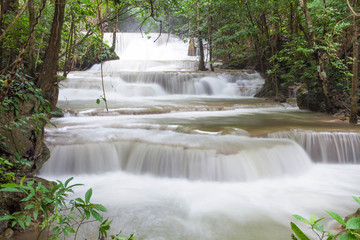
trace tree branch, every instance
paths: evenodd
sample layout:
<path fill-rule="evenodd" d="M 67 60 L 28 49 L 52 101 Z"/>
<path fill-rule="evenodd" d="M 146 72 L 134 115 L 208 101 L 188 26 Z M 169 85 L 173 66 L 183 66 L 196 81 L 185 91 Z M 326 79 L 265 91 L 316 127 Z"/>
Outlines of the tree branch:
<path fill-rule="evenodd" d="M 142 35 L 142 27 L 146 20 L 149 20 L 147 19 L 151 18 L 155 21 L 160 23 L 160 32 L 158 36 L 154 41 L 155 43 L 161 36 L 162 32 L 163 24 L 162 20 L 160 20 L 155 17 L 155 13 L 154 2 L 153 0 L 149 0 L 150 4 L 150 15 L 145 18 L 139 26 L 138 29 L 140 29 Z"/>
<path fill-rule="evenodd" d="M 27 4 L 28 4 L 28 0 L 26 0 L 26 1 L 23 6 L 20 10 L 19 12 L 13 20 L 8 26 L 5 31 L 1 34 L 0 38 L 0 42 L 2 39 L 12 27 L 20 17 L 26 8 Z"/>
<path fill-rule="evenodd" d="M 349 2 L 349 0 L 346 0 L 348 6 L 350 10 L 353 14 L 354 16 L 359 17 L 360 17 L 360 13 L 356 13 L 351 6 Z"/>

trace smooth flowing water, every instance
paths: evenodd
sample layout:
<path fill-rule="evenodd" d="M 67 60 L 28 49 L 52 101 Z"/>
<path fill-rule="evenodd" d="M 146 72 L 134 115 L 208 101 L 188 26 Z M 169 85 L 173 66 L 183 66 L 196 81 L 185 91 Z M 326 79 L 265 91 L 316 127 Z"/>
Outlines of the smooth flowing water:
<path fill-rule="evenodd" d="M 116 50 L 121 60 L 105 62 L 103 76 L 109 112 L 105 110 L 104 103 L 96 104 L 96 99 L 102 95 L 100 66 L 96 65 L 86 72 L 72 72 L 61 84 L 58 106 L 64 110 L 66 117 L 53 120 L 57 127 L 50 127 L 45 131 L 52 156 L 42 169 L 40 175 L 49 179 L 65 179 L 71 176 L 85 185 L 76 194 L 83 195 L 87 188 L 93 187 L 93 200 L 107 206 L 108 212 L 104 215 L 113 219 L 112 230 L 114 234 L 122 229 L 124 236 L 134 232 L 138 239 L 156 240 L 171 239 L 202 239 L 281 240 L 290 239 L 290 221 L 294 221 L 291 214 L 299 214 L 308 217 L 313 214 L 325 218 L 327 228 L 336 228 L 336 224 L 327 217 L 324 210 L 330 210 L 345 216 L 355 211 L 358 207 L 350 196 L 359 194 L 360 170 L 360 130 L 338 120 L 332 116 L 300 110 L 295 106 L 257 99 L 252 96 L 261 89 L 264 82 L 260 74 L 252 70 L 203 72 L 196 71 L 196 58 L 187 56 L 187 44 L 173 36 L 164 35 L 155 43 L 156 34 L 151 34 L 151 39 L 132 33 L 117 34 Z M 93 226 L 88 225 L 81 228 L 83 238 L 97 237 Z"/>

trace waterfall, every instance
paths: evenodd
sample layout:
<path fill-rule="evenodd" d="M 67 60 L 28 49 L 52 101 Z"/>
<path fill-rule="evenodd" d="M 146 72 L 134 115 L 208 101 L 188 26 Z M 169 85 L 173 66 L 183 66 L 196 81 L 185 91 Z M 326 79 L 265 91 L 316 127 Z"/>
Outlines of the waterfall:
<path fill-rule="evenodd" d="M 278 132 L 272 133 L 267 136 L 273 138 L 291 139 L 295 141 L 302 146 L 305 150 L 311 157 L 314 161 L 318 162 L 331 163 L 360 163 L 360 133 L 344 132 L 317 132 L 311 131 L 291 130 L 293 131 Z"/>
<path fill-rule="evenodd" d="M 239 72 L 223 74 L 206 73 L 185 73 L 163 72 L 124 72 L 116 73 L 113 72 L 104 74 L 105 87 L 109 99 L 114 100 L 123 97 L 152 96 L 158 96 L 179 94 L 184 95 L 201 95 L 224 96 L 252 96 L 260 90 L 264 81 L 258 73 Z M 99 73 L 87 72 L 68 75 L 68 79 L 62 81 L 62 85 L 59 97 L 59 101 L 88 99 L 96 97 L 101 95 L 101 81 Z"/>
<path fill-rule="evenodd" d="M 150 34 L 150 39 L 134 33 L 118 33 L 116 51 L 121 59 L 104 63 L 104 81 L 109 110 L 105 112 L 103 103 L 97 104 L 96 99 L 102 96 L 99 64 L 87 71 L 69 73 L 68 78 L 61 82 L 58 107 L 66 110 L 65 117 L 51 119 L 57 127 L 47 126 L 46 131 L 46 140 L 52 155 L 40 171 L 40 176 L 52 180 L 64 180 L 73 175 L 76 181 L 86 185 L 75 189 L 75 197 L 83 197 L 88 188 L 93 188 L 92 201 L 103 204 L 108 210 L 103 217 L 113 220 L 110 234 L 115 234 L 122 230 L 123 237 L 135 232 L 136 238 L 147 240 L 214 239 L 236 240 L 240 239 L 287 240 L 291 237 L 290 221 L 294 221 L 290 215 L 298 214 L 308 218 L 314 213 L 320 218 L 325 217 L 324 209 L 334 211 L 343 217 L 355 211 L 358 206 L 350 197 L 358 193 L 360 164 L 356 164 L 360 158 L 359 134 L 345 131 L 358 131 L 357 127 L 344 127 L 328 115 L 300 110 L 298 108 L 253 97 L 264 84 L 264 80 L 259 73 L 252 70 L 221 70 L 202 72 L 196 71 L 197 58 L 186 56 L 187 44 L 177 37 L 164 34 L 154 43 L 157 34 Z M 91 223 L 82 225 L 78 236 L 83 239 L 97 238 L 96 226 Z M 290 129 L 322 129 L 322 132 Z M 105 38 L 111 43 L 111 34 L 105 34 Z M 332 226 L 325 219 L 325 229 Z M 268 138 L 253 137 L 268 135 Z M 312 161 L 323 162 L 313 165 Z M 343 164 L 329 164 L 337 161 Z M 290 131 L 276 132 L 285 129 Z"/>
<path fill-rule="evenodd" d="M 85 136 L 88 130 L 80 129 L 71 137 L 72 141 L 67 140 L 61 145 L 59 140 L 57 146 L 51 146 L 51 158 L 41 171 L 42 174 L 61 174 L 100 173 L 120 170 L 136 174 L 151 174 L 155 176 L 174 178 L 185 178 L 193 180 L 226 181 L 248 181 L 256 179 L 298 174 L 307 170 L 311 166 L 311 161 L 300 147 L 292 141 L 284 140 L 259 139 L 242 136 L 234 136 L 228 135 L 222 136 L 194 135 L 188 136 L 180 133 L 159 131 L 111 130 L 111 134 L 105 129 L 98 129 L 102 131 L 95 138 L 89 139 L 82 137 L 77 139 L 76 135 Z M 122 135 L 126 135 L 126 141 L 119 141 Z M 111 139 L 117 139 L 117 141 L 108 141 Z M 192 137 L 190 143 L 188 137 Z M 98 138 L 104 141 L 98 142 Z M 73 135 L 69 132 L 68 136 Z M 105 138 L 109 140 L 104 142 Z M 58 161 L 55 159 L 63 159 Z"/>
<path fill-rule="evenodd" d="M 139 34 L 131 33 L 117 33 L 117 40 L 116 51 L 121 60 L 108 61 L 103 63 L 103 67 L 105 87 L 109 100 L 115 101 L 119 98 L 126 97 L 153 96 L 174 95 L 178 94 L 185 95 L 249 97 L 254 95 L 259 92 L 265 81 L 258 72 L 252 71 L 233 71 L 213 72 L 209 71 L 205 72 L 194 72 L 198 64 L 196 57 L 190 57 L 186 55 L 187 49 L 187 44 L 182 41 L 177 37 L 172 35 L 171 36 L 163 35 L 155 42 L 151 40 L 156 38 L 157 34 L 150 34 L 151 38 L 143 37 Z M 74 72 L 69 74 L 67 79 L 61 82 L 61 89 L 59 97 L 59 101 L 80 100 L 82 96 L 87 99 L 97 97 L 101 95 L 100 64 L 96 64 L 92 68 L 85 72 Z M 105 39 L 111 43 L 112 34 L 105 34 Z"/>

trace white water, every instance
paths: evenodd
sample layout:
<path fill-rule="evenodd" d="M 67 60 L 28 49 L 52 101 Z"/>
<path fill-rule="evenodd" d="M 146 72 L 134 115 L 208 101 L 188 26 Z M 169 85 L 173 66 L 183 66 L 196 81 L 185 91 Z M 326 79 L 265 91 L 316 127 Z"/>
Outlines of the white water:
<path fill-rule="evenodd" d="M 253 71 L 193 72 L 195 60 L 186 56 L 187 45 L 175 38 L 164 35 L 157 44 L 140 38 L 139 34 L 122 34 L 116 47 L 121 60 L 105 62 L 105 84 L 110 112 L 106 113 L 103 103 L 96 105 L 95 100 L 102 94 L 99 66 L 94 66 L 90 71 L 70 73 L 68 79 L 62 82 L 58 106 L 67 110 L 66 117 L 53 120 L 58 128 L 47 128 L 47 141 L 51 151 L 51 158 L 41 170 L 41 175 L 49 179 L 64 179 L 74 175 L 77 182 L 86 183 L 76 193 L 83 196 L 87 188 L 93 187 L 93 200 L 106 206 L 108 210 L 104 217 L 113 218 L 112 233 L 123 230 L 123 235 L 136 234 L 138 239 L 156 240 L 199 239 L 283 240 L 290 239 L 290 221 L 294 221 L 291 214 L 299 214 L 308 217 L 314 213 L 320 217 L 326 216 L 324 210 L 331 210 L 344 216 L 355 211 L 357 206 L 350 196 L 359 194 L 360 165 L 313 163 L 305 152 L 322 152 L 321 161 L 328 161 L 330 155 L 339 155 L 339 159 L 354 157 L 349 162 L 358 162 L 360 157 L 356 149 L 355 133 L 331 133 L 347 137 L 336 138 L 336 148 L 317 140 L 298 145 L 290 133 L 267 133 L 303 127 L 307 129 L 312 126 L 323 129 L 320 133 L 307 130 L 301 139 L 308 139 L 306 134 L 315 135 L 318 140 L 331 128 L 346 129 L 341 124 L 329 123 L 329 116 L 302 111 L 296 108 L 252 98 L 264 82 L 261 76 Z M 81 238 L 96 238 L 95 226 L 87 225 L 82 228 Z M 326 227 L 337 226 L 326 218 Z M 355 145 L 350 151 L 344 139 Z M 265 135 L 271 138 L 256 138 L 252 135 Z"/>
<path fill-rule="evenodd" d="M 50 161 L 42 170 L 49 174 L 66 174 L 99 173 L 121 170 L 136 174 L 151 174 L 155 176 L 178 178 L 185 178 L 193 180 L 228 181 L 248 181 L 261 178 L 277 177 L 290 174 L 295 175 L 307 170 L 311 165 L 310 160 L 303 150 L 296 144 L 287 140 L 256 139 L 243 136 L 211 136 L 194 134 L 190 136 L 169 131 L 131 130 L 124 130 L 97 128 L 95 137 L 88 129 L 81 129 L 66 131 L 66 136 L 71 139 L 61 144 L 61 138 L 56 138 L 57 145 L 51 148 L 52 155 Z M 56 159 L 63 159 L 61 162 Z M 53 135 L 49 133 L 50 138 Z"/>
<path fill-rule="evenodd" d="M 301 131 L 294 130 L 289 132 L 280 132 L 268 134 L 270 138 L 280 138 L 291 139 L 295 141 L 303 147 L 309 154 L 313 160 L 318 162 L 335 163 L 359 163 L 360 159 L 360 133 L 338 132 L 323 132 Z"/>

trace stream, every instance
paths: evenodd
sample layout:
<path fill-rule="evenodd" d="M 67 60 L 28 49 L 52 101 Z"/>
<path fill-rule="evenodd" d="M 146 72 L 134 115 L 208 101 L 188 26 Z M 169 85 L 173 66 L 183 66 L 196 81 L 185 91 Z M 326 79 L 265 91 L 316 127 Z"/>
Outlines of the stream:
<path fill-rule="evenodd" d="M 323 217 L 326 229 L 338 229 L 337 224 L 326 215 L 325 210 L 333 211 L 344 217 L 356 211 L 359 206 L 351 197 L 359 195 L 360 169 L 360 135 L 358 126 L 352 126 L 329 115 L 301 110 L 293 104 L 273 102 L 253 97 L 262 87 L 264 80 L 255 70 L 221 70 L 202 72 L 196 71 L 197 58 L 187 56 L 187 44 L 175 36 L 162 35 L 154 44 L 157 34 L 150 34 L 150 39 L 137 33 L 118 33 L 116 51 L 120 59 L 103 63 L 103 77 L 109 111 L 105 109 L 104 101 L 96 102 L 102 96 L 100 64 L 84 72 L 71 72 L 61 84 L 58 105 L 65 112 L 65 117 L 52 119 L 56 127 L 48 126 L 46 130 L 46 140 L 52 155 L 40 172 L 40 176 L 50 180 L 64 180 L 74 175 L 75 181 L 86 185 L 77 189 L 76 196 L 83 196 L 88 188 L 93 188 L 92 201 L 103 204 L 109 210 L 103 215 L 112 219 L 111 233 L 118 233 L 121 229 L 123 237 L 135 233 L 137 240 L 223 239 L 230 240 L 284 240 L 291 239 L 290 221 L 296 222 L 306 232 L 310 231 L 291 216 L 296 213 L 308 219 L 313 214 Z M 96 229 L 90 223 L 79 228 L 82 238 L 97 238 Z M 111 34 L 105 34 L 106 39 L 111 43 Z"/>

